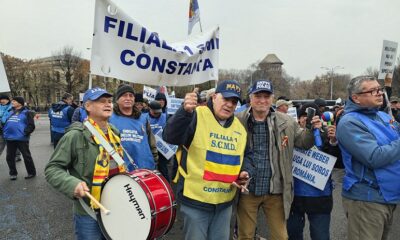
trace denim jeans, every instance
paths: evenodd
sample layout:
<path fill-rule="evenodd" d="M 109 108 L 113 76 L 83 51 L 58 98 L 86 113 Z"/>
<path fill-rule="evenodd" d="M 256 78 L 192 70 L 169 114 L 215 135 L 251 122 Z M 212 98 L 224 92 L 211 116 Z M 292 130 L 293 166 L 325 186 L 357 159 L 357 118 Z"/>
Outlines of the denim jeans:
<path fill-rule="evenodd" d="M 76 240 L 106 240 L 103 236 L 100 228 L 97 221 L 91 217 L 87 215 L 79 215 L 75 214 L 74 217 L 75 236 Z"/>
<path fill-rule="evenodd" d="M 181 204 L 180 210 L 182 214 L 184 221 L 184 230 L 185 240 L 228 240 L 230 235 L 230 223 L 232 212 L 232 206 L 222 209 L 217 209 L 213 211 L 206 211 L 195 208 L 193 208 L 183 204 Z"/>
<path fill-rule="evenodd" d="M 330 224 L 331 214 L 307 214 L 310 226 L 310 235 L 312 240 L 330 240 Z M 287 221 L 287 227 L 289 238 L 289 240 L 303 240 L 303 232 L 305 224 L 305 212 L 300 213 L 300 212 L 291 211 L 289 218 Z"/>

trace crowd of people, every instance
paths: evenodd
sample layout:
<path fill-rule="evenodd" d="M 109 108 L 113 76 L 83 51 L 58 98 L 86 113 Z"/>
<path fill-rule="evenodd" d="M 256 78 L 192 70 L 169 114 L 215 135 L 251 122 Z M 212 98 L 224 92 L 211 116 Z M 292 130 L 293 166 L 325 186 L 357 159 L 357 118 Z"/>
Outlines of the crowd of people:
<path fill-rule="evenodd" d="M 51 138 L 55 149 L 45 169 L 46 179 L 50 185 L 73 200 L 75 235 L 77 239 L 105 239 L 100 226 L 87 209 L 100 209 L 95 200 L 101 201 L 100 195 L 102 184 L 106 178 L 122 173 L 132 174 L 135 169 L 158 170 L 170 184 L 176 184 L 176 195 L 183 220 L 184 239 L 229 239 L 232 234 L 235 239 L 253 239 L 257 234 L 257 219 L 259 208 L 264 212 L 268 231 L 268 239 L 303 239 L 306 216 L 309 222 L 311 240 L 330 240 L 330 226 L 333 201 L 332 193 L 336 182 L 342 184 L 343 206 L 348 220 L 347 233 L 348 239 L 387 239 L 396 206 L 400 201 L 400 127 L 398 122 L 400 117 L 400 99 L 391 95 L 391 77 L 387 77 L 383 88 L 374 77 L 360 76 L 351 80 L 347 88 L 349 97 L 345 102 L 329 107 L 324 99 L 319 98 L 297 107 L 297 120 L 287 113 L 294 106 L 294 102 L 284 96 L 274 99 L 274 88 L 270 80 L 255 80 L 246 93 L 248 100 L 237 106 L 243 95 L 240 84 L 233 80 L 220 81 L 214 89 L 199 93 L 199 89 L 185 95 L 182 105 L 173 115 L 168 115 L 167 108 L 168 97 L 163 93 L 157 93 L 154 100 L 146 103 L 141 93 L 136 93 L 131 85 L 120 85 L 113 95 L 100 87 L 86 90 L 81 107 L 72 108 L 73 96 L 67 92 L 59 102 L 53 104 L 49 111 Z M 24 98 L 0 95 L 0 115 L 1 121 L 0 154 L 7 145 L 7 161 L 11 180 L 17 180 L 16 155 L 19 149 L 23 157 L 27 172 L 26 179 L 36 177 L 36 172 L 29 148 L 29 137 L 35 128 L 32 111 L 24 107 Z M 333 171 L 323 189 L 319 189 L 293 176 L 292 172 L 294 148 L 307 150 L 313 147 L 337 158 Z M 157 147 L 156 134 L 161 130 L 163 141 L 178 146 L 177 154 L 168 159 Z M 233 228 L 230 224 L 233 214 L 237 222 Z M 86 198 L 89 192 L 95 199 Z"/>

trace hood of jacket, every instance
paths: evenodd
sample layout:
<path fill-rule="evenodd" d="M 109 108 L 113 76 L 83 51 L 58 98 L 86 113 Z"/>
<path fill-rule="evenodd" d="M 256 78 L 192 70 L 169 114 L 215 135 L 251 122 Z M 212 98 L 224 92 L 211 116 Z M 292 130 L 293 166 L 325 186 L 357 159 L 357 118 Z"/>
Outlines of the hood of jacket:
<path fill-rule="evenodd" d="M 164 100 L 165 102 L 165 104 L 163 108 L 162 109 L 163 113 L 167 112 L 166 111 L 167 106 L 167 102 L 168 104 L 166 96 L 164 93 L 160 93 L 160 92 L 156 94 L 155 99 L 156 100 Z"/>
<path fill-rule="evenodd" d="M 58 112 L 69 106 L 68 104 L 62 101 L 55 103 L 53 103 L 51 107 L 54 112 Z"/>
<path fill-rule="evenodd" d="M 373 108 L 360 106 L 360 105 L 354 102 L 349 98 L 346 102 L 344 109 L 344 114 L 346 114 L 352 112 L 358 112 L 366 114 L 376 114 L 379 110 L 379 108 Z"/>

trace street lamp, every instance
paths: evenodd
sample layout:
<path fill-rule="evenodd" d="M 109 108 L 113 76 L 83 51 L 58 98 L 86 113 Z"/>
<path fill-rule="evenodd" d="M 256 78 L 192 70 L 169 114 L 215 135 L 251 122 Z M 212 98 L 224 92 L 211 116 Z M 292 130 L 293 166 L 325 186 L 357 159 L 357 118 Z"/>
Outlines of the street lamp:
<path fill-rule="evenodd" d="M 329 78 L 330 78 L 330 98 L 332 101 L 333 97 L 333 75 L 335 70 L 340 69 L 344 69 L 344 67 L 340 66 L 336 66 L 334 67 L 321 67 L 321 69 L 327 70 Z"/>

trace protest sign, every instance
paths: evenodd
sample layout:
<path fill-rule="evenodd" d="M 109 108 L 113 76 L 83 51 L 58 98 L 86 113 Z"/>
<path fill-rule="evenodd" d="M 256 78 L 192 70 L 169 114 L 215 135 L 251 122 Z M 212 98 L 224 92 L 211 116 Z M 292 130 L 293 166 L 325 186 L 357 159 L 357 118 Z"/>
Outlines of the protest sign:
<path fill-rule="evenodd" d="M 131 82 L 160 86 L 181 86 L 199 84 L 211 80 L 218 80 L 219 42 L 219 29 L 217 28 L 196 35 L 190 36 L 188 40 L 175 43 L 168 43 L 156 33 L 143 26 L 127 15 L 122 9 L 118 7 L 110 0 L 96 0 L 94 30 L 92 46 L 91 67 L 91 73 L 98 75 L 115 78 Z"/>
<path fill-rule="evenodd" d="M 167 106 L 167 113 L 170 114 L 175 114 L 175 113 L 181 106 L 184 99 L 177 98 L 173 98 L 169 97 L 168 99 Z"/>
<path fill-rule="evenodd" d="M 83 102 L 84 93 L 79 93 L 79 101 L 82 102 Z"/>
<path fill-rule="evenodd" d="M 149 99 L 149 102 L 154 100 L 157 93 L 156 89 L 150 88 L 152 87 L 144 86 L 143 89 L 143 98 L 147 99 L 148 101 Z"/>
<path fill-rule="evenodd" d="M 386 74 L 388 73 L 393 74 L 394 69 L 395 67 L 395 63 L 397 55 L 396 56 L 397 52 L 398 44 L 399 43 L 386 40 L 384 40 L 383 43 L 382 53 L 381 60 L 380 68 L 379 72 L 378 79 L 385 79 Z"/>
<path fill-rule="evenodd" d="M 157 149 L 165 158 L 169 160 L 172 156 L 176 153 L 178 146 L 169 144 L 164 141 L 163 142 L 162 135 L 163 130 L 161 129 L 153 136 L 155 136 Z"/>
<path fill-rule="evenodd" d="M 1 56 L 0 54 L 0 92 L 10 92 L 10 89 L 9 84 L 5 70 Z"/>
<path fill-rule="evenodd" d="M 330 155 L 323 152 L 319 150 L 314 147 L 314 148 L 308 150 L 294 149 L 292 172 L 293 176 L 321 190 L 323 190 L 325 187 L 333 168 L 336 161 L 336 157 Z"/>

